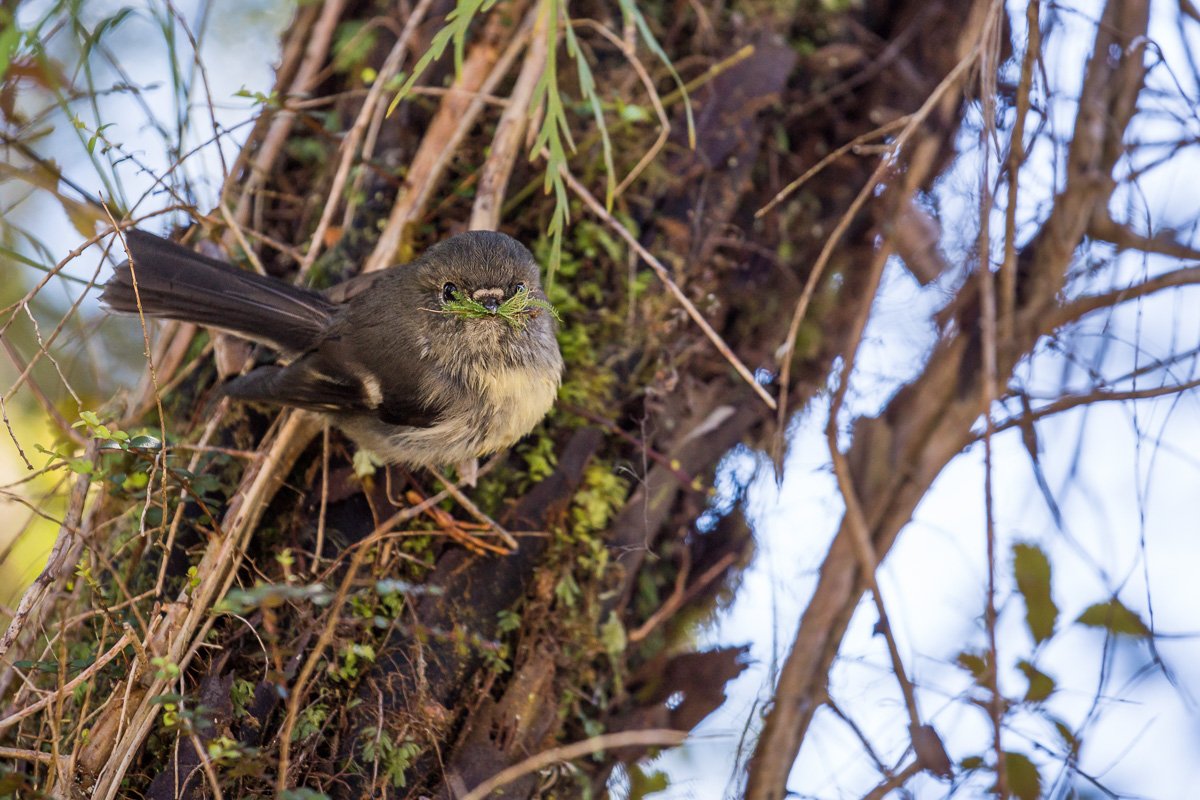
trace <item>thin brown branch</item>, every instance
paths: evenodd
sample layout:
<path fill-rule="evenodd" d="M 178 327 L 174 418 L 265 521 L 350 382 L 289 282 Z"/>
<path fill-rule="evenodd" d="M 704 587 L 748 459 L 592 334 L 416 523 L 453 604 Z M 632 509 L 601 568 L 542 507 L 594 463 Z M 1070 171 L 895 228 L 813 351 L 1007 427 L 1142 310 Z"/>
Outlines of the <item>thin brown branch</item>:
<path fill-rule="evenodd" d="M 853 372 L 857 354 L 883 270 L 891 251 L 890 245 L 886 244 L 876 253 L 870 279 L 865 286 L 858 314 L 851 332 L 837 388 L 831 402 L 826 429 L 826 439 L 837 483 L 845 505 L 845 514 L 852 537 L 862 577 L 871 592 L 879 620 L 878 627 L 885 639 L 894 674 L 903 696 L 913 730 L 920 728 L 922 724 L 913 686 L 907 675 L 876 576 L 879 560 L 872 543 L 870 530 L 848 464 L 839 444 L 839 418 Z"/>
<path fill-rule="evenodd" d="M 734 564 L 740 555 L 738 552 L 730 552 L 713 564 L 694 581 L 685 587 L 678 587 L 661 607 L 648 617 L 644 623 L 628 634 L 628 641 L 634 643 L 642 641 L 664 621 L 672 616 L 724 573 L 724 571 Z"/>
<path fill-rule="evenodd" d="M 1126 402 L 1158 398 L 1180 394 L 1200 387 L 1200 378 L 1182 383 L 1132 390 L 1117 390 L 1101 389 L 1083 394 L 1065 395 L 1035 409 L 1029 413 L 1016 415 L 996 422 L 994 431 L 998 432 L 1017 427 L 1029 421 L 1035 421 L 1076 409 L 1083 406 L 1106 402 Z"/>
<path fill-rule="evenodd" d="M 1070 147 L 1068 179 L 1045 226 L 1020 258 L 1028 259 L 1028 279 L 1023 288 L 1014 343 L 1003 352 L 999 373 L 1005 374 L 1037 343 L 1041 322 L 1054 305 L 1095 208 L 1105 204 L 1111 192 L 1113 168 L 1122 151 L 1124 133 L 1135 108 L 1145 69 L 1139 42 L 1144 42 L 1148 13 L 1146 2 L 1110 2 L 1100 25 L 1081 100 L 1081 112 Z M 884 556 L 941 470 L 972 438 L 971 429 L 984 408 L 978 380 L 982 364 L 965 361 L 968 337 L 957 335 L 942 340 L 932 353 L 921 376 L 899 391 L 880 416 L 856 422 L 854 441 L 847 455 L 859 493 L 871 503 L 863 510 L 873 532 L 876 555 Z M 780 671 L 775 698 L 749 768 L 748 797 L 757 800 L 778 800 L 784 796 L 787 778 L 823 693 L 826 677 L 864 587 L 846 517 L 819 571 L 818 585 L 804 613 L 791 650 Z M 975 6 L 976 26 L 966 26 L 963 40 L 981 43 L 982 17 L 1002 10 L 999 3 L 982 1 Z"/>
<path fill-rule="evenodd" d="M 763 217 L 827 167 L 849 152 L 854 151 L 866 143 L 885 136 L 898 129 L 905 127 L 911 120 L 911 115 L 904 115 L 879 127 L 855 137 L 826 155 L 811 167 L 783 188 L 767 203 L 755 212 L 755 218 Z"/>
<path fill-rule="evenodd" d="M 1200 283 L 1200 265 L 1184 267 L 1158 275 L 1136 284 L 1099 294 L 1085 295 L 1069 301 L 1053 309 L 1041 320 L 1040 329 L 1044 332 L 1050 332 L 1079 319 L 1091 312 L 1112 307 L 1166 289 L 1192 285 Z"/>
<path fill-rule="evenodd" d="M 1026 11 L 1027 37 L 1017 92 L 1014 126 L 1010 137 L 1007 164 L 1008 189 L 1005 216 L 1004 256 L 999 272 L 999 316 L 1000 338 L 1006 341 L 1011 338 L 1016 302 L 1017 265 L 1016 216 L 1018 200 L 1020 170 L 1025 161 L 1026 153 L 1024 139 L 1026 122 L 1029 114 L 1035 62 L 1040 54 L 1040 14 L 1041 0 L 1028 0 Z"/>
<path fill-rule="evenodd" d="M 1127 225 L 1120 224 L 1111 218 L 1106 209 L 1101 209 L 1089 227 L 1089 233 L 1093 238 L 1113 244 L 1122 250 L 1130 250 L 1167 256 L 1183 260 L 1200 261 L 1200 251 L 1183 243 L 1167 231 L 1155 236 L 1146 236 L 1135 231 Z"/>
<path fill-rule="evenodd" d="M 312 6 L 312 11 L 301 8 L 296 28 L 301 34 L 290 38 L 283 60 L 285 64 L 296 63 L 294 78 L 276 84 L 280 95 L 306 96 L 315 91 L 320 70 L 329 57 L 331 43 L 345 5 L 345 0 L 329 0 L 317 6 Z M 248 223 L 255 194 L 263 185 L 270 174 L 289 136 L 296 114 L 285 109 L 276 113 L 258 147 L 251 157 L 249 147 L 243 149 L 231 173 L 235 177 L 244 159 L 248 159 L 245 179 L 240 188 L 237 202 L 232 206 L 234 219 L 243 226 Z M 234 188 L 234 183 L 228 180 L 223 187 L 221 204 L 226 204 L 228 192 Z"/>
<path fill-rule="evenodd" d="M 39 575 L 23 594 L 8 628 L 0 638 L 0 660 L 2 660 L 27 625 L 38 628 L 43 602 L 54 586 L 58 585 L 69 577 L 70 569 L 77 561 L 84 542 L 82 527 L 85 501 L 91 482 L 90 472 L 78 474 L 67 505 L 64 520 L 45 566 Z M 0 674 L 0 696 L 4 696 L 14 677 L 13 668 L 10 662 Z M 87 463 L 94 464 L 97 458 L 98 442 L 93 439 L 87 446 L 83 458 Z"/>
<path fill-rule="evenodd" d="M 151 630 L 144 645 L 147 651 L 162 656 L 183 669 L 196 651 L 203 633 L 215 621 L 210 609 L 228 590 L 244 557 L 246 541 L 255 528 L 292 464 L 320 428 L 317 417 L 303 412 L 287 413 L 275 439 L 265 444 L 261 458 L 247 469 L 238 492 L 228 506 L 222 525 L 225 535 L 211 538 L 196 568 L 196 588 L 185 588 L 178 601 L 165 605 L 163 614 L 151 621 Z M 81 758 L 98 767 L 93 797 L 113 800 L 121 794 L 124 777 L 145 737 L 150 731 L 158 712 L 151 699 L 168 688 L 168 680 L 157 676 L 144 676 L 135 668 L 128 677 L 124 691 L 117 688 L 104 710 L 118 719 L 121 733 L 109 742 L 89 742 L 90 750 Z"/>
<path fill-rule="evenodd" d="M 903 786 L 911 779 L 924 770 L 924 768 L 919 761 L 914 760 L 893 775 L 888 776 L 877 786 L 864 796 L 862 800 L 883 800 L 897 789 Z"/>
<path fill-rule="evenodd" d="M 480 95 L 490 95 L 508 72 L 520 51 L 526 45 L 537 9 L 530 11 L 516 32 L 508 21 L 508 14 L 522 13 L 524 3 L 520 2 L 504 14 L 490 14 L 484 29 L 466 57 L 452 87 L 453 91 L 444 97 L 411 162 L 404 182 L 373 250 L 362 268 L 364 272 L 378 271 L 394 264 L 408 233 L 409 226 L 422 215 L 457 148 L 477 119 L 484 106 Z M 502 50 L 507 35 L 512 37 Z"/>
<path fill-rule="evenodd" d="M 479 172 L 478 187 L 468 226 L 470 230 L 493 230 L 499 227 L 504 195 L 524 139 L 524 135 L 529 119 L 529 108 L 537 85 L 543 74 L 547 58 L 547 39 L 546 32 L 548 5 L 539 2 L 534 12 L 534 20 L 522 67 L 497 125 L 488 157 Z"/>
<path fill-rule="evenodd" d="M 302 280 L 312 266 L 320 252 L 333 217 L 341 201 L 342 193 L 361 143 L 371 121 L 387 104 L 386 89 L 392 77 L 398 73 L 406 58 L 410 41 L 432 4 L 432 0 L 420 0 L 406 20 L 403 30 L 381 66 L 351 127 L 344 137 L 339 149 L 339 162 L 319 220 L 298 270 L 297 280 Z"/>
<path fill-rule="evenodd" d="M 503 770 L 466 793 L 461 800 L 482 800 L 498 789 L 524 776 L 544 769 L 555 764 L 581 758 L 601 751 L 623 747 L 667 747 L 681 745 L 687 737 L 687 732 L 662 729 L 649 729 L 604 734 L 582 741 L 549 749 L 531 756 Z"/>
<path fill-rule="evenodd" d="M 9 713 L 6 717 L 0 720 L 0 730 L 4 730 L 12 726 L 54 703 L 60 698 L 69 695 L 77 687 L 88 681 L 124 650 L 131 641 L 129 635 L 123 635 L 109 650 L 102 654 L 90 665 L 79 673 L 75 678 L 61 686 L 58 690 L 49 693 L 34 703 Z"/>
<path fill-rule="evenodd" d="M 784 342 L 778 351 L 781 364 L 779 384 L 781 388 L 778 404 L 772 406 L 777 412 L 777 438 L 774 449 L 774 461 L 781 465 L 787 419 L 789 390 L 796 342 L 801 324 L 832 255 L 851 223 L 865 204 L 874 194 L 877 186 L 892 167 L 895 154 L 901 153 L 929 116 L 964 78 L 976 62 L 984 40 L 977 35 L 968 54 L 959 61 L 922 104 L 918 110 L 908 117 L 905 126 L 888 149 L 890 157 L 881 158 L 879 164 L 866 181 L 825 242 L 810 272 L 794 310 Z"/>

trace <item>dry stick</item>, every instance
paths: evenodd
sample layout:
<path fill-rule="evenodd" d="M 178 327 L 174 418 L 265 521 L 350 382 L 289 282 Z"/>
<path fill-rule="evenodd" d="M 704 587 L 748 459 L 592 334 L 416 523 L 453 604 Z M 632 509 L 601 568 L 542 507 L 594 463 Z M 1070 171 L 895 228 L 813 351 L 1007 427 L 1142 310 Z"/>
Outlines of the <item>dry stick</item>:
<path fill-rule="evenodd" d="M 657 610 L 640 626 L 628 634 L 628 641 L 634 643 L 642 641 L 662 622 L 674 614 L 716 579 L 737 560 L 740 554 L 736 552 L 730 552 L 717 561 L 689 586 L 681 587 L 682 591 L 675 591 L 661 607 Z"/>
<path fill-rule="evenodd" d="M 313 91 L 322 65 L 328 59 L 330 45 L 346 0 L 327 0 L 321 7 L 319 17 L 314 24 L 295 76 L 285 94 L 305 95 Z M 240 225 L 246 225 L 249 220 L 252 197 L 264 183 L 290 134 L 295 113 L 286 109 L 279 112 L 272 121 L 260 147 L 249 166 L 249 175 L 243 184 L 238 200 L 234 208 L 234 217 Z M 303 37 L 297 37 L 297 41 L 303 41 Z M 222 204 L 226 200 L 222 192 Z"/>
<path fill-rule="evenodd" d="M 338 609 L 343 605 L 355 579 L 358 570 L 373 544 L 383 537 L 396 525 L 413 518 L 444 499 L 445 493 L 430 498 L 415 506 L 402 510 L 352 546 L 355 551 L 335 598 L 329 607 L 329 615 L 318 639 L 288 693 L 287 710 L 283 727 L 279 735 L 280 752 L 277 770 L 277 792 L 281 793 L 286 790 L 291 738 L 299 713 L 299 704 L 304 700 L 304 692 L 326 648 L 332 643 L 339 618 Z"/>
<path fill-rule="evenodd" d="M 62 383 L 78 406 L 82 406 L 82 401 L 68 381 L 58 362 L 50 352 L 46 343 L 42 337 L 40 327 L 35 316 L 32 312 L 30 304 L 23 305 L 23 310 L 31 323 L 39 348 L 54 368 Z"/>
<path fill-rule="evenodd" d="M 647 729 L 604 734 L 571 744 L 555 747 L 533 755 L 516 764 L 506 768 L 472 789 L 460 800 L 483 800 L 496 790 L 524 776 L 541 770 L 554 764 L 572 760 L 606 750 L 624 747 L 675 746 L 683 743 L 687 737 L 687 732 L 667 729 Z"/>
<path fill-rule="evenodd" d="M 1008 193 L 1005 220 L 1004 256 L 1000 269 L 999 315 L 1000 337 L 1007 340 L 1011 337 L 1016 304 L 1016 279 L 1017 263 L 1016 220 L 1020 168 L 1025 163 L 1024 131 L 1031 104 L 1030 100 L 1033 78 L 1033 69 L 1040 46 L 1040 12 L 1041 0 L 1029 0 L 1026 11 L 1027 40 L 1017 92 L 1014 126 L 1010 137 L 1007 163 Z"/>
<path fill-rule="evenodd" d="M 676 299 L 722 355 L 771 410 L 777 407 L 774 398 L 767 392 L 743 363 L 731 350 L 717 331 L 712 327 L 686 295 L 672 279 L 666 267 L 637 240 L 622 223 L 615 219 L 571 173 L 564 168 L 563 175 L 567 184 L 584 202 L 593 213 L 608 225 L 647 263 Z"/>
<path fill-rule="evenodd" d="M 326 531 L 329 488 L 330 448 L 331 447 L 330 424 L 327 420 L 323 425 L 322 442 L 322 467 L 321 492 L 317 527 L 314 548 L 314 571 L 319 570 L 323 550 Z"/>
<path fill-rule="evenodd" d="M 77 687 L 90 679 L 118 655 L 132 640 L 126 633 L 106 652 L 69 682 L 32 704 L 12 713 L 0 720 L 0 732 L 10 727 L 53 703 L 58 697 L 68 695 Z"/>
<path fill-rule="evenodd" d="M 754 213 L 756 219 L 763 217 L 824 169 L 847 153 L 872 140 L 886 135 L 910 122 L 912 115 L 904 115 L 882 126 L 857 136 L 828 154 L 782 189 L 766 204 Z"/>
<path fill-rule="evenodd" d="M 534 91 L 544 71 L 547 58 L 547 4 L 538 2 L 529 41 L 522 67 L 504 110 L 498 122 L 488 157 L 479 173 L 478 187 L 468 226 L 470 230 L 493 230 L 498 227 L 506 188 L 522 145 Z"/>
<path fill-rule="evenodd" d="M 43 355 L 48 355 L 48 349 L 57 339 L 69 320 L 78 310 L 87 294 L 85 289 L 72 304 L 41 347 L 33 355 L 26 366 L 12 383 L 3 397 L 4 401 L 10 401 L 15 394 L 29 377 Z M 98 277 L 102 266 L 99 262 L 86 288 L 91 289 Z M 18 302 L 15 307 L 25 307 L 39 289 L 35 288 L 23 300 Z M 16 313 L 0 327 L 0 336 L 4 333 L 16 317 Z M 45 285 L 44 281 L 39 283 L 39 287 Z M 59 264 L 66 264 L 65 260 Z M 48 274 L 46 281 L 50 278 Z"/>
<path fill-rule="evenodd" d="M 213 139 L 222 171 L 222 182 L 228 181 L 230 176 L 229 169 L 220 141 L 221 135 L 221 128 L 217 120 L 212 97 L 212 92 L 207 69 L 203 60 L 200 56 L 200 46 L 184 16 L 178 12 L 171 1 L 167 0 L 167 7 L 170 14 L 179 25 L 188 40 L 193 52 L 193 62 L 200 76 L 206 99 L 205 106 L 208 112 L 210 126 L 213 132 Z"/>
<path fill-rule="evenodd" d="M 21 597 L 14 615 L 6 631 L 0 638 L 0 661 L 17 640 L 26 624 L 32 622 L 37 623 L 42 602 L 54 585 L 62 580 L 76 561 L 84 543 L 83 532 L 80 527 L 83 517 L 84 506 L 91 479 L 90 473 L 78 474 L 70 496 L 63 522 L 46 564 L 42 571 Z M 13 668 L 10 663 L 0 675 L 0 696 L 4 696 L 13 678 Z M 94 464 L 97 458 L 98 442 L 93 440 L 87 444 L 83 458 L 86 462 Z"/>
<path fill-rule="evenodd" d="M 887 777 L 879 785 L 863 796 L 862 800 L 883 800 L 896 789 L 902 786 L 919 773 L 926 770 L 919 760 L 914 760 L 899 771 Z"/>
<path fill-rule="evenodd" d="M 778 675 L 774 706 L 766 718 L 748 770 L 746 796 L 752 800 L 784 796 L 787 779 L 818 704 L 828 667 L 834 660 L 850 614 L 861 592 L 856 576 L 859 570 L 848 530 L 834 539 L 821 571 L 821 581 L 800 623 Z M 926 442 L 921 454 L 937 462 L 949 449 L 960 450 L 950 428 L 972 413 L 962 402 L 946 411 L 945 392 L 953 391 L 951 374 L 961 353 L 952 342 L 939 347 L 924 374 L 913 385 L 914 396 L 929 402 L 908 412 L 912 419 L 901 420 L 905 431 Z M 927 485 L 929 465 L 921 464 L 915 455 L 910 467 L 918 473 L 873 481 L 870 500 L 875 515 L 887 514 L 874 524 L 887 548 L 904 518 L 910 518 L 909 506 L 920 485 Z M 961 36 L 965 53 L 934 92 L 941 96 L 964 75 L 973 61 L 979 38 L 978 25 L 967 25 Z M 856 441 L 858 453 L 870 453 L 869 443 Z M 998 5 L 998 0 L 979 0 L 975 8 Z M 908 409 L 913 400 L 902 396 L 900 408 Z M 922 114 L 931 113 L 929 103 Z M 891 433 L 895 426 L 881 428 Z"/>
<path fill-rule="evenodd" d="M 208 781 L 215 800 L 223 800 L 223 794 L 221 790 L 219 780 L 212 762 L 199 738 L 193 730 L 189 729 L 188 734 L 189 740 L 195 751 L 205 776 Z"/>
<path fill-rule="evenodd" d="M 7 405 L 2 394 L 0 396 L 0 417 L 19 455 L 26 466 L 27 469 L 31 471 L 35 470 L 34 466 L 29 460 L 12 427 L 7 411 Z M 1 338 L 0 341 L 4 341 L 7 345 L 7 340 Z"/>
<path fill-rule="evenodd" d="M 0 746 L 0 758 L 5 758 L 35 762 L 40 763 L 53 764 L 62 759 L 56 758 L 53 754 L 40 751 L 9 747 Z"/>
<path fill-rule="evenodd" d="M 161 507 L 164 520 L 168 513 L 166 462 L 168 454 L 168 446 L 164 412 L 147 324 L 141 301 L 139 285 L 137 279 L 137 267 L 122 230 L 117 223 L 106 202 L 103 207 L 127 256 L 137 312 L 143 339 L 144 351 L 150 378 L 150 386 L 153 393 L 160 427 L 160 449 L 153 463 L 162 463 L 161 490 Z M 154 472 L 152 468 L 149 477 L 150 486 L 153 482 Z"/>
<path fill-rule="evenodd" d="M 891 242 L 886 242 L 876 253 L 869 281 L 863 292 L 863 300 L 851 334 L 838 385 L 831 402 L 826 429 L 826 438 L 837 483 L 844 500 L 845 512 L 863 579 L 872 594 L 879 618 L 879 627 L 885 638 L 894 673 L 903 695 L 913 731 L 922 725 L 912 684 L 906 673 L 877 579 L 878 558 L 871 540 L 870 525 L 862 508 L 846 458 L 840 449 L 838 417 L 844 402 L 865 328 L 885 264 L 891 252 Z"/>
<path fill-rule="evenodd" d="M 777 407 L 777 435 L 774 456 L 775 464 L 781 464 L 785 441 L 790 378 L 796 338 L 819 281 L 832 256 L 833 251 L 862 207 L 873 194 L 876 186 L 890 167 L 895 154 L 900 152 L 941 100 L 959 81 L 975 62 L 983 41 L 977 40 L 972 48 L 955 66 L 931 93 L 919 109 L 908 117 L 908 122 L 888 149 L 892 157 L 882 159 L 829 236 L 812 268 L 794 311 L 788 330 L 787 337 L 780 350 L 782 365 L 780 376 L 780 397 Z"/>
<path fill-rule="evenodd" d="M 632 43 L 619 38 L 607 28 L 591 19 L 584 19 L 572 22 L 576 27 L 588 27 L 594 30 L 620 50 L 643 84 L 660 124 L 660 133 L 653 144 L 615 188 L 613 192 L 614 198 L 620 196 L 657 156 L 668 140 L 671 128 L 670 122 L 653 80 L 638 57 Z"/>
<path fill-rule="evenodd" d="M 996 601 L 996 540 L 992 435 L 994 428 L 993 412 L 999 380 L 997 358 L 997 308 L 990 256 L 990 215 L 992 199 L 988 152 L 995 119 L 994 96 L 995 87 L 990 85 L 999 66 L 999 42 L 994 38 L 999 32 L 996 15 L 989 15 L 980 38 L 991 45 L 981 48 L 980 86 L 985 124 L 980 133 L 984 157 L 980 163 L 980 226 L 978 238 L 978 282 L 981 307 L 982 361 L 981 375 L 984 424 L 984 491 L 987 573 L 987 591 L 984 619 L 992 665 L 984 677 L 991 695 L 987 705 L 992 727 L 993 747 L 995 754 L 996 795 L 1001 798 L 1008 797 L 1007 757 L 1003 746 L 1002 733 L 1006 701 L 1000 690 L 998 672 L 999 657 L 996 627 L 998 620 Z M 1015 311 L 1015 241 L 1015 216 L 1014 226 L 1006 232 L 1013 256 L 1009 278 L 1013 281 L 1012 303 Z M 1016 172 L 1010 176 L 1009 203 L 1016 202 Z M 1020 142 L 1014 140 L 1009 147 L 1020 150 Z M 1011 313 L 1006 320 L 1011 330 Z"/>
<path fill-rule="evenodd" d="M 408 225 L 422 213 L 454 153 L 482 110 L 484 102 L 477 94 L 491 94 L 506 74 L 529 36 L 535 13 L 531 9 L 505 51 L 497 53 L 499 37 L 509 25 L 500 14 L 490 15 L 480 41 L 471 49 L 453 86 L 457 91 L 444 97 L 410 165 L 409 172 L 373 251 L 366 261 L 363 272 L 377 271 L 392 264 L 402 244 Z"/>
<path fill-rule="evenodd" d="M 298 269 L 297 282 L 301 281 L 310 269 L 321 251 L 326 232 L 330 225 L 362 139 L 372 118 L 387 105 L 388 99 L 385 95 L 385 87 L 402 66 L 407 53 L 410 40 L 432 4 L 432 0 L 420 0 L 407 19 L 399 37 L 383 63 L 350 130 L 344 138 L 340 146 L 340 160 L 317 226 L 311 238 L 309 247 Z"/>
<path fill-rule="evenodd" d="M 49 418 L 54 421 L 62 434 L 81 447 L 86 443 L 86 437 L 71 425 L 41 388 L 35 379 L 30 377 L 27 382 L 37 401 Z M 6 336 L 0 336 L 0 343 L 16 370 L 24 370 L 25 364 L 19 353 Z M 9 428 L 10 436 L 17 447 L 19 453 L 29 469 L 33 469 L 20 446 L 10 426 Z M 8 424 L 7 414 L 5 410 L 4 415 L 4 422 Z M 0 398 L 0 409 L 4 408 L 2 396 Z"/>
<path fill-rule="evenodd" d="M 162 546 L 163 555 L 155 585 L 155 593 L 158 597 L 163 595 L 169 560 L 168 555 L 172 552 L 179 527 L 184 517 L 185 503 L 180 502 L 174 515 L 170 526 L 167 530 L 167 537 Z M 229 406 L 229 398 L 222 398 L 215 412 L 211 415 L 201 436 L 199 441 L 201 445 L 206 444 L 216 432 L 218 427 L 224 420 L 225 413 Z M 194 472 L 198 465 L 201 452 L 197 450 L 189 464 L 189 470 Z M 143 525 L 141 535 L 146 535 Z M 180 495 L 182 500 L 185 495 Z"/>
<path fill-rule="evenodd" d="M 677 89 L 660 98 L 664 107 L 668 107 L 679 101 L 685 93 L 690 93 L 714 79 L 737 64 L 752 56 L 755 50 L 753 45 L 745 45 L 734 53 L 709 67 L 703 74 L 685 84 L 682 90 Z M 544 179 L 539 176 L 532 178 L 506 201 L 501 213 L 515 208 L 536 191 L 544 185 Z M 599 131 L 592 129 L 578 144 L 576 152 L 585 152 L 600 139 Z M 609 128 L 610 133 L 621 131 L 630 126 L 631 122 L 622 118 L 615 121 Z"/>
<path fill-rule="evenodd" d="M 502 541 L 514 551 L 519 550 L 519 543 L 508 531 L 480 509 L 462 492 L 454 482 L 449 480 L 445 475 L 435 468 L 429 467 L 429 471 L 440 481 L 448 494 L 466 510 L 479 521 L 489 526 Z"/>
<path fill-rule="evenodd" d="M 197 567 L 198 586 L 190 592 L 182 591 L 177 602 L 169 604 L 153 625 L 145 648 L 181 666 L 200 644 L 196 637 L 216 620 L 209 613 L 216 600 L 227 592 L 244 557 L 246 543 L 287 472 L 311 439 L 320 430 L 318 418 L 305 412 L 285 413 L 277 438 L 268 444 L 260 460 L 250 466 L 228 508 L 223 526 L 225 536 L 211 539 Z M 129 720 L 123 735 L 119 736 L 98 777 L 92 797 L 98 800 L 114 800 L 121 792 L 123 778 L 137 754 L 138 748 L 152 727 L 157 715 L 157 708 L 150 699 L 165 690 L 170 682 L 154 676 L 136 699 L 136 706 L 129 715 L 121 712 L 122 725 Z M 134 673 L 127 684 L 127 692 L 132 696 L 133 684 L 140 679 Z"/>
<path fill-rule="evenodd" d="M 266 271 L 261 261 L 247 239 L 242 225 L 237 221 L 224 203 L 220 203 L 218 209 L 230 232 L 256 273 L 260 275 L 266 275 Z"/>
<path fill-rule="evenodd" d="M 159 340 L 165 344 L 160 348 L 159 363 L 162 374 L 172 376 L 160 386 L 160 394 L 167 397 L 177 388 L 205 362 L 206 357 L 215 350 L 212 338 L 204 345 L 198 354 L 181 369 L 180 366 L 191 348 L 191 341 L 197 329 L 196 325 L 171 322 L 171 331 L 161 332 Z M 154 398 L 148 378 L 145 377 L 139 399 L 120 421 L 123 428 L 135 424 L 154 406 Z M 175 448 L 193 448 L 197 446 L 177 442 Z"/>
<path fill-rule="evenodd" d="M 1087 405 L 1103 402 L 1125 402 L 1146 399 L 1150 399 L 1179 394 L 1200 387 L 1200 378 L 1182 383 L 1134 390 L 1108 390 L 1100 389 L 1084 394 L 1062 396 L 1044 406 L 1027 413 L 1007 418 L 994 424 L 993 433 L 1001 432 L 1008 429 Z M 982 438 L 981 434 L 972 441 L 978 441 Z"/>

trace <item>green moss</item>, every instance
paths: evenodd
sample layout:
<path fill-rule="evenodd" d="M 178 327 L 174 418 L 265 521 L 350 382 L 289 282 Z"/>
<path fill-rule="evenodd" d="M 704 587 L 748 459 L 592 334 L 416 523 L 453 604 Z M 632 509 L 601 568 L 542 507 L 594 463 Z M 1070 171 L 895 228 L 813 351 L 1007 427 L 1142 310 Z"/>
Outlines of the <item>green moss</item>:
<path fill-rule="evenodd" d="M 426 309 L 434 313 L 450 314 L 467 319 L 473 319 L 499 316 L 515 329 L 522 329 L 541 313 L 546 312 L 559 319 L 559 314 L 549 302 L 536 297 L 525 288 L 514 294 L 493 310 L 459 292 L 455 292 L 453 300 L 444 304 L 441 309 Z"/>

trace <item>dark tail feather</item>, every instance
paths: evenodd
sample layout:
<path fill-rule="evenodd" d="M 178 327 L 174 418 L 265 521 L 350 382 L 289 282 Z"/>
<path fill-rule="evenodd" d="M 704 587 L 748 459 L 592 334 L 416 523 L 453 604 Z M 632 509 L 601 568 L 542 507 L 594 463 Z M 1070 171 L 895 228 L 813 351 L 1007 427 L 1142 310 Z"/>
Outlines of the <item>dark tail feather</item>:
<path fill-rule="evenodd" d="M 332 320 L 336 308 L 316 292 L 276 279 L 237 269 L 226 263 L 205 257 L 171 241 L 136 230 L 126 230 L 125 236 L 133 261 L 132 271 L 128 261 L 119 264 L 104 288 L 100 301 L 114 312 L 137 314 L 139 309 L 147 316 L 168 318 L 229 331 L 285 351 L 300 352 L 308 349 Z M 135 297 L 134 276 L 138 285 Z"/>

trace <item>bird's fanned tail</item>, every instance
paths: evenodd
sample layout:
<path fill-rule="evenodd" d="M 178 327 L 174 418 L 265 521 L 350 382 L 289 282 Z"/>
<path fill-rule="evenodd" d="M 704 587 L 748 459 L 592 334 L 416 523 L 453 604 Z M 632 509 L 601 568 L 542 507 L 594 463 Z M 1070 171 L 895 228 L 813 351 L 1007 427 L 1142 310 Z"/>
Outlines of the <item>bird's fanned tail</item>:
<path fill-rule="evenodd" d="M 319 293 L 235 268 L 226 263 L 205 257 L 171 241 L 136 230 L 128 230 L 123 234 L 133 259 L 119 264 L 100 298 L 102 303 L 115 312 L 135 314 L 140 310 L 147 316 L 174 319 L 228 331 L 293 354 L 308 350 L 333 318 L 335 307 Z"/>

